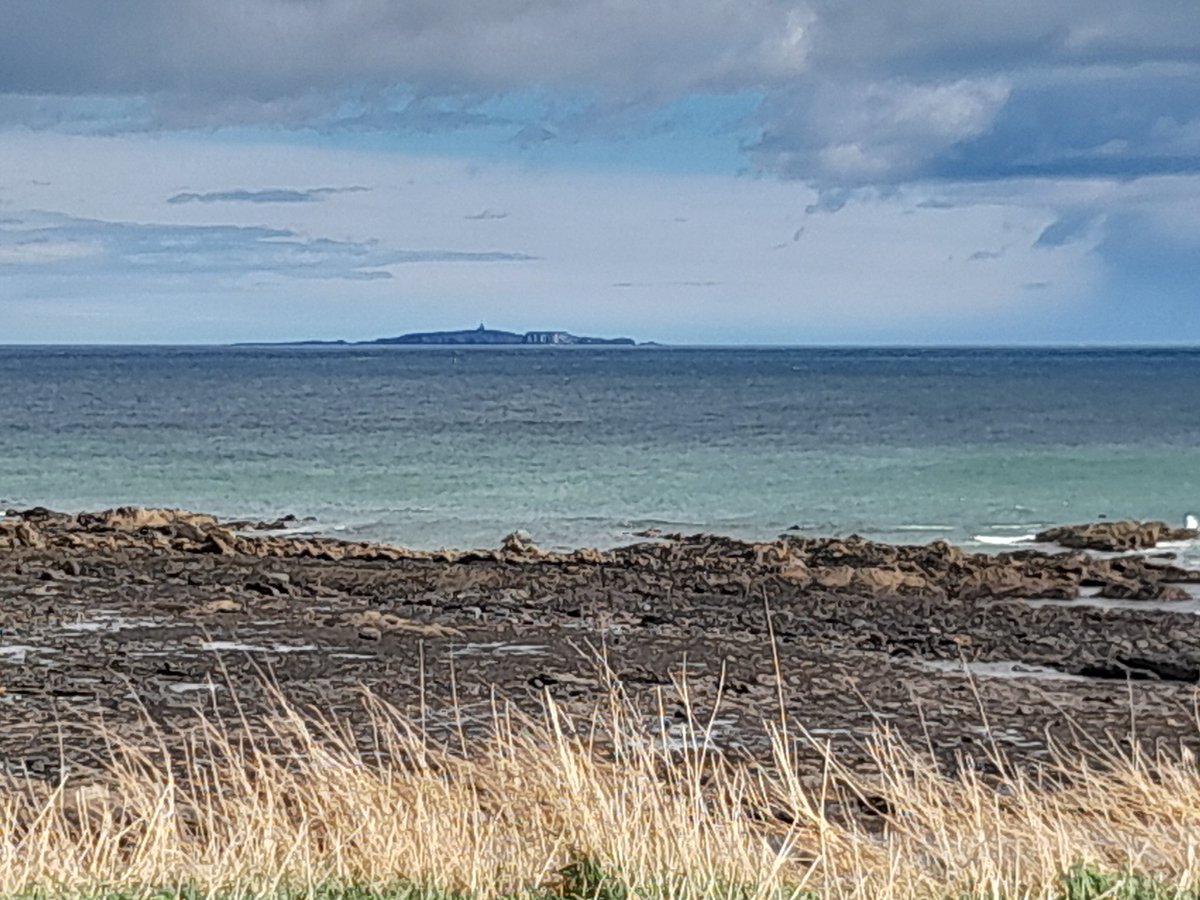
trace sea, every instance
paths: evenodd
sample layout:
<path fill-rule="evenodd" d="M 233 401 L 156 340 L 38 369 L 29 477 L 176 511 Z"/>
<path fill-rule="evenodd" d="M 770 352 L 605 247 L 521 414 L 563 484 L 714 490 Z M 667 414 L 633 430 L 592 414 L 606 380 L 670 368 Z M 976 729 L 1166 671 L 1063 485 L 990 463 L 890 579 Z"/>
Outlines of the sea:
<path fill-rule="evenodd" d="M 944 539 L 973 549 L 1012 548 L 1050 525 L 1110 518 L 1155 518 L 1178 524 L 1200 509 L 1200 349 L 515 347 L 16 347 L 0 347 L 0 509 L 40 505 L 71 511 L 131 504 L 180 507 L 239 518 L 297 517 L 288 529 L 421 548 L 497 546 L 506 534 L 522 528 L 543 548 L 608 547 L 636 541 L 638 531 L 707 532 L 760 539 L 787 533 L 850 535 L 909 544 Z M 1200 563 L 1200 547 L 1181 548 Z"/>

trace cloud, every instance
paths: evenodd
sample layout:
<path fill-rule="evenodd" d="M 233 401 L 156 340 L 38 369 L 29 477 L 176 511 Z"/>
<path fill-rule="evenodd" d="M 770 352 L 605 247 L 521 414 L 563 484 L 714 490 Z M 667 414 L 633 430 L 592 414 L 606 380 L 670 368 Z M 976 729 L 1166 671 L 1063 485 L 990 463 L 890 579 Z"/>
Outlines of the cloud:
<path fill-rule="evenodd" d="M 1035 248 L 1056 248 L 1085 239 L 1098 223 L 1100 218 L 1097 213 L 1087 210 L 1074 210 L 1064 214 L 1042 230 L 1034 243 Z"/>
<path fill-rule="evenodd" d="M 42 213 L 29 215 L 18 224 L 0 228 L 0 272 L 29 275 L 52 270 L 55 275 L 222 276 L 269 273 L 288 278 L 367 280 L 392 278 L 386 267 L 416 263 L 476 263 L 526 261 L 534 258 L 526 254 L 496 251 L 422 250 L 389 248 L 376 241 L 353 241 L 305 236 L 291 229 L 226 225 L 185 225 L 115 222 Z"/>
<path fill-rule="evenodd" d="M 804 62 L 806 13 L 781 0 L 749 0 L 738 4 L 701 0 L 682 10 L 674 0 L 646 0 L 633 6 L 613 0 L 565 4 L 551 0 L 469 0 L 450 4 L 435 0 L 327 0 L 299 3 L 292 0 L 181 0 L 166 7 L 151 0 L 119 0 L 99 6 L 87 0 L 64 0 L 41 9 L 10 3 L 0 44 L 0 86 L 15 93 L 73 95 L 174 93 L 267 100 L 355 88 L 413 84 L 420 94 L 497 94 L 539 84 L 674 94 L 702 84 L 741 80 L 750 70 L 759 78 L 793 70 Z"/>
<path fill-rule="evenodd" d="M 891 182 L 921 176 L 928 166 L 952 147 L 988 132 L 1009 96 L 1010 87 L 1004 79 L 995 77 L 929 84 L 904 81 L 871 82 L 849 85 L 839 81 L 805 85 L 770 96 L 758 114 L 764 126 L 762 138 L 748 149 L 763 167 L 788 177 L 811 178 L 840 187 Z M 836 208 L 826 203 L 821 209 Z"/>
<path fill-rule="evenodd" d="M 1151 65 L 1128 67 L 1088 67 L 1027 75 L 1015 82 L 1007 102 L 988 129 L 930 163 L 929 174 L 945 179 L 1056 178 L 1128 178 L 1200 172 L 1200 64 Z"/>
<path fill-rule="evenodd" d="M 507 218 L 509 214 L 504 211 L 495 211 L 488 208 L 486 208 L 477 213 L 464 216 L 465 219 L 470 220 L 482 221 L 491 220 L 501 220 Z"/>
<path fill-rule="evenodd" d="M 512 143 L 523 148 L 527 148 L 553 141 L 559 137 L 559 131 L 546 125 L 537 123 L 531 123 L 520 128 L 511 138 Z"/>
<path fill-rule="evenodd" d="M 301 190 L 289 189 L 272 189 L 250 190 L 240 189 L 201 193 L 188 192 L 178 193 L 168 198 L 167 203 L 176 204 L 198 202 L 203 203 L 226 202 L 273 203 L 292 203 L 315 202 L 322 200 L 331 195 L 356 192 L 363 192 L 370 189 L 360 186 L 348 186 L 346 187 L 324 187 Z"/>
<path fill-rule="evenodd" d="M 673 287 L 696 288 L 707 288 L 721 286 L 722 282 L 711 280 L 678 280 L 676 281 L 625 281 L 612 283 L 612 287 L 624 289 L 641 288 L 662 288 Z"/>
<path fill-rule="evenodd" d="M 168 4 L 145 0 L 59 0 L 50 4 L 7 2 L 0 40 L 0 120 L 40 128 L 95 131 L 232 127 L 317 128 L 330 133 L 473 131 L 525 153 L 576 140 L 647 138 L 674 127 L 685 147 L 690 129 L 753 128 L 744 150 L 759 170 L 833 191 L 934 179 L 961 181 L 1014 178 L 1127 178 L 1200 172 L 1200 3 L 1148 0 L 1134 7 L 1126 0 L 1014 0 L 1000 5 L 957 0 L 672 0 L 565 2 L 558 0 L 307 0 L 181 0 Z M 760 102 L 750 122 L 670 122 L 639 114 L 700 96 L 753 96 Z"/>

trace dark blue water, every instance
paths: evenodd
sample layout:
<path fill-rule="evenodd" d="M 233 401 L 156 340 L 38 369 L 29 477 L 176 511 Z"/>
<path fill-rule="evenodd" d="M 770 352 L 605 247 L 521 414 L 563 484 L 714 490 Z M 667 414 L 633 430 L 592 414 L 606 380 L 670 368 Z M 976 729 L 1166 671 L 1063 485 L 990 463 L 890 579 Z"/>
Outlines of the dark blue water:
<path fill-rule="evenodd" d="M 1015 537 L 1051 523 L 1109 515 L 1178 519 L 1200 507 L 1200 350 L 1013 350 L 550 348 L 461 349 L 346 348 L 0 348 L 0 502 L 77 509 L 133 503 L 181 506 L 238 516 L 311 515 L 319 528 L 413 545 L 490 545 L 518 526 L 548 545 L 611 544 L 646 526 L 767 536 L 792 525 L 827 533 L 857 532 L 892 539 Z"/>

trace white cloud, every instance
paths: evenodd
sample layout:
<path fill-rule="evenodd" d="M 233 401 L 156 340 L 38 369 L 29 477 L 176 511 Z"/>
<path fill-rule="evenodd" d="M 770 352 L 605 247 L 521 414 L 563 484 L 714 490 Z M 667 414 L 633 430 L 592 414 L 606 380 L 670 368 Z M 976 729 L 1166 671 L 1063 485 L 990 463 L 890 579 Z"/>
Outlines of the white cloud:
<path fill-rule="evenodd" d="M 340 240 L 307 235 L 293 229 L 243 225 L 113 221 L 33 211 L 0 226 L 0 274 L 39 276 L 41 267 L 54 262 L 56 275 L 92 279 L 120 273 L 184 278 L 190 281 L 268 273 L 291 279 L 329 279 L 368 280 L 391 279 L 393 267 L 413 264 L 522 262 L 534 259 L 526 254 L 494 250 L 404 249 L 389 246 L 377 240 Z"/>
<path fill-rule="evenodd" d="M 998 185 L 966 196 L 948 192 L 930 207 L 919 188 L 853 199 L 837 216 L 806 216 L 815 194 L 803 184 L 714 176 L 535 170 L 263 142 L 215 144 L 202 138 L 70 137 L 44 133 L 5 137 L 4 193 L 9 247 L 36 235 L 62 243 L 96 241 L 106 249 L 102 259 L 82 261 L 74 278 L 72 265 L 8 267 L 4 303 L 7 340 L 172 340 L 236 340 L 323 337 L 367 338 L 397 331 L 488 323 L 520 329 L 544 327 L 681 342 L 803 342 L 904 339 L 974 339 L 993 334 L 997 322 L 1027 322 L 1049 311 L 1073 309 L 1103 272 L 1091 241 L 1034 249 L 1037 238 L 1066 205 L 1098 202 L 1103 188 L 1003 194 Z M 183 186 L 218 191 L 233 183 L 249 193 L 279 184 L 372 184 L 372 191 L 328 195 L 319 203 L 166 203 Z M 400 267 L 396 248 L 441 248 L 475 255 L 518 250 L 534 260 L 455 262 L 453 256 L 412 258 Z M 1004 245 L 1004 255 L 981 264 L 971 254 Z M 82 332 L 75 324 L 80 309 L 99 309 Z M 358 280 L 362 273 L 392 271 L 390 281 Z M 507 217 L 472 220 L 482 210 L 503 210 Z M 57 210 L 36 220 L 19 209 Z M 1037 292 L 1022 288 L 1033 281 L 1048 285 Z"/>
<path fill-rule="evenodd" d="M 9 266 L 44 266 L 98 257 L 104 252 L 103 246 L 96 242 L 62 241 L 54 241 L 43 235 L 21 239 L 8 243 L 3 240 L 4 234 L 0 230 L 0 267 Z"/>
<path fill-rule="evenodd" d="M 841 186 L 887 182 L 920 175 L 929 162 L 953 146 L 987 132 L 1009 96 L 1009 86 L 1000 78 L 990 78 L 942 84 L 915 84 L 898 81 L 854 85 L 826 82 L 769 98 L 760 113 L 765 135 L 751 151 L 764 167 L 787 176 L 813 179 Z"/>
<path fill-rule="evenodd" d="M 695 93 L 758 93 L 765 99 L 758 121 L 766 134 L 753 156 L 764 169 L 834 188 L 867 183 L 890 185 L 916 178 L 1123 175 L 1200 171 L 1200 4 L 1175 0 L 1055 0 L 982 4 L 948 0 L 661 0 L 303 0 L 140 0 L 29 2 L 6 0 L 0 39 L 0 106 L 4 119 L 46 128 L 97 130 L 216 128 L 239 125 L 416 130 L 499 128 L 522 145 L 559 134 L 558 125 L 591 121 L 593 136 L 628 127 L 625 110 L 666 105 Z M 513 94 L 542 98 L 503 116 L 479 111 L 482 100 Z"/>

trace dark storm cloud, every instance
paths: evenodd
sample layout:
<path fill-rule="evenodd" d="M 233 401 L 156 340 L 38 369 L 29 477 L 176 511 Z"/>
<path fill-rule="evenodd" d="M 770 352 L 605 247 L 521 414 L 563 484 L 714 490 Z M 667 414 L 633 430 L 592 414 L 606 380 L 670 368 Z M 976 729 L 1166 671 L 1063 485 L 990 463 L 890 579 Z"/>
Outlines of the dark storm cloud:
<path fill-rule="evenodd" d="M 592 136 L 629 127 L 623 109 L 663 106 L 691 94 L 755 93 L 763 99 L 753 122 L 760 135 L 745 148 L 759 169 L 833 190 L 925 179 L 976 180 L 1021 177 L 1126 177 L 1200 172 L 1200 3 L 1183 0 L 1024 0 L 987 4 L 943 0 L 721 0 L 563 3 L 559 0 L 250 0 L 111 0 L 59 0 L 53 3 L 0 0 L 0 115 L 35 127 L 104 130 L 258 125 L 349 130 L 446 130 L 507 128 L 509 140 L 528 149 L 589 117 L 597 122 Z M 482 101 L 524 92 L 574 99 L 527 116 L 482 111 Z M 836 192 L 816 209 L 836 209 Z"/>

